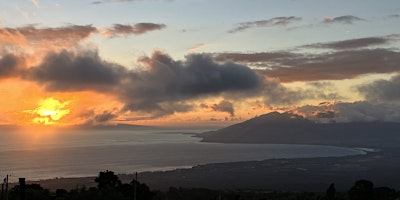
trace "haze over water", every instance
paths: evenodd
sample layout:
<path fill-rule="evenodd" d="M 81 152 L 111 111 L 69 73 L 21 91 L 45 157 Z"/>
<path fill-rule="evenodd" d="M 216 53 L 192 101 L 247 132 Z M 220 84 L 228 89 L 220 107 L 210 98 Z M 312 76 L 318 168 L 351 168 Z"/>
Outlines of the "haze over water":
<path fill-rule="evenodd" d="M 32 180 L 60 177 L 96 176 L 99 171 L 110 170 L 120 173 L 131 173 L 144 171 L 165 170 L 180 168 L 185 168 L 197 165 L 213 163 L 260 160 L 278 158 L 321 157 L 340 156 L 361 154 L 364 152 L 356 149 L 329 146 L 307 145 L 265 144 L 237 144 L 203 143 L 200 138 L 193 137 L 189 134 L 182 134 L 177 131 L 143 130 L 127 131 L 103 130 L 101 131 L 68 131 L 32 137 L 24 137 L 24 133 L 8 132 L 0 134 L 0 175 L 11 174 L 11 178 L 25 177 Z"/>

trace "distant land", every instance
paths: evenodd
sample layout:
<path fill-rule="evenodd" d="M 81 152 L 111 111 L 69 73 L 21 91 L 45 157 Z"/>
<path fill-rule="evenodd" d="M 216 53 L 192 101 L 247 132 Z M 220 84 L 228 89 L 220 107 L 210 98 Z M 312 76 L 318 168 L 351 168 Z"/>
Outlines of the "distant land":
<path fill-rule="evenodd" d="M 231 126 L 214 131 L 206 132 L 198 135 L 205 142 L 234 143 L 264 143 L 275 144 L 279 143 L 290 144 L 306 144 L 329 145 L 352 147 L 387 148 L 398 147 L 400 143 L 400 123 L 384 122 L 377 121 L 373 122 L 326 123 L 317 123 L 294 114 L 288 113 L 271 112 Z"/>
<path fill-rule="evenodd" d="M 282 159 L 271 159 L 259 161 L 248 161 L 228 163 L 214 163 L 196 166 L 188 169 L 179 169 L 166 171 L 148 172 L 139 173 L 139 180 L 147 184 L 153 189 L 168 190 L 169 186 L 192 188 L 231 189 L 255 189 L 301 191 L 312 191 L 323 192 L 331 183 L 335 183 L 337 190 L 343 191 L 351 186 L 356 180 L 363 179 L 371 180 L 378 186 L 388 186 L 396 189 L 400 188 L 398 168 L 400 164 L 400 123 L 375 122 L 330 123 L 326 124 L 317 123 L 294 114 L 273 112 L 219 130 L 202 133 L 196 136 L 203 138 L 202 142 L 237 143 L 264 143 L 309 144 L 372 148 L 377 151 L 369 151 L 362 155 L 338 157 Z M 94 177 L 82 177 L 80 178 L 61 178 L 32 182 L 37 183 L 53 190 L 60 188 L 72 189 L 84 186 L 88 187 L 95 186 Z M 126 182 L 132 180 L 133 174 L 120 175 L 121 181 Z M 108 128 L 129 129 L 133 126 L 119 125 Z M 96 128 L 108 129 L 100 126 Z"/>

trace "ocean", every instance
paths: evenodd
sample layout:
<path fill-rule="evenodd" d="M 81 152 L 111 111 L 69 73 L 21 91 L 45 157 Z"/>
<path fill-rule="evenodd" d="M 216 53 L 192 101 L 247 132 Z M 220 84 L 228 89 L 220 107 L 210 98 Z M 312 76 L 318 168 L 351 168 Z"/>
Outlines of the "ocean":
<path fill-rule="evenodd" d="M 161 130 L 135 130 L 131 131 L 121 130 L 94 130 L 89 131 L 68 131 L 39 134 L 29 134 L 22 132 L 4 132 L 0 134 L 0 178 L 9 174 L 11 181 L 17 181 L 19 177 L 24 177 L 30 180 L 50 179 L 51 178 L 96 176 L 99 171 L 111 170 L 119 174 L 149 171 L 169 170 L 179 168 L 186 168 L 202 164 L 260 160 L 276 158 L 297 158 L 342 156 L 364 154 L 363 149 L 315 145 L 271 144 L 229 144 L 200 142 L 200 138 L 195 137 L 187 131 Z"/>

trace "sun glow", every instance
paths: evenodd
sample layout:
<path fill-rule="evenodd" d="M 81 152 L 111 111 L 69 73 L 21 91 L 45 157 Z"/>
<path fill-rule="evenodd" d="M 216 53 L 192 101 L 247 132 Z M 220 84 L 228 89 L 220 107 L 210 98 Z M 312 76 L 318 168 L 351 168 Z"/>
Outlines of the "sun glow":
<path fill-rule="evenodd" d="M 33 110 L 27 110 L 23 112 L 25 112 L 33 115 L 34 117 L 32 120 L 33 123 L 36 124 L 50 125 L 55 124 L 62 118 L 71 112 L 70 111 L 70 110 L 65 107 L 68 106 L 69 102 L 68 101 L 64 102 L 60 102 L 59 100 L 52 98 L 46 98 L 48 99 L 41 100 L 39 103 L 39 107 Z"/>

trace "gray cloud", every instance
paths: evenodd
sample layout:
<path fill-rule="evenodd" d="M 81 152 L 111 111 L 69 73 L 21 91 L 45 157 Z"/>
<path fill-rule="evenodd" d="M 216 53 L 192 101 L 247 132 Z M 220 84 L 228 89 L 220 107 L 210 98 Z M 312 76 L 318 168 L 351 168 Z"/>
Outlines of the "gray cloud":
<path fill-rule="evenodd" d="M 323 23 L 337 23 L 348 24 L 352 24 L 356 21 L 361 21 L 365 20 L 358 17 L 350 15 L 344 15 L 346 16 L 341 16 L 333 18 L 325 18 L 323 21 Z"/>
<path fill-rule="evenodd" d="M 363 95 L 364 95 L 367 100 L 377 102 L 386 102 L 384 101 L 393 102 L 400 102 L 400 75 L 397 75 L 388 80 L 378 80 L 371 83 L 361 85 L 357 87 L 358 91 Z"/>
<path fill-rule="evenodd" d="M 132 34 L 136 35 L 143 34 L 150 31 L 159 30 L 166 28 L 166 24 L 146 23 L 136 23 L 138 24 L 130 25 L 116 24 L 111 28 L 104 30 L 104 34 L 110 37 L 123 36 L 127 36 Z"/>
<path fill-rule="evenodd" d="M 199 98 L 220 96 L 228 99 L 211 107 L 216 111 L 229 112 L 233 117 L 234 113 L 232 102 L 251 97 L 262 97 L 267 105 L 285 105 L 298 102 L 307 99 L 325 99 L 330 100 L 340 98 L 337 94 L 326 89 L 329 85 L 307 89 L 291 89 L 287 88 L 275 80 L 264 79 L 253 70 L 246 66 L 230 62 L 219 63 L 214 61 L 210 55 L 198 54 L 188 55 L 184 61 L 176 61 L 163 52 L 154 52 L 151 57 L 144 57 L 139 60 L 143 70 L 129 70 L 125 67 L 102 60 L 95 51 L 77 52 L 69 52 L 64 50 L 59 53 L 51 53 L 44 58 L 42 63 L 37 66 L 26 69 L 22 77 L 28 80 L 35 81 L 45 86 L 48 91 L 79 91 L 90 90 L 115 95 L 125 105 L 121 112 L 130 111 L 145 113 L 148 118 L 160 117 L 178 112 L 186 112 L 192 110 L 194 106 L 189 101 Z M 98 118 L 102 120 L 105 115 Z"/>
<path fill-rule="evenodd" d="M 11 54 L 4 54 L 0 59 L 0 79 L 3 78 L 13 77 L 18 76 L 23 67 L 26 65 L 25 60 L 24 58 Z"/>
<path fill-rule="evenodd" d="M 279 77 L 281 81 L 286 82 L 296 81 L 325 80 L 338 80 L 352 78 L 369 73 L 389 73 L 398 71 L 398 64 L 400 61 L 400 53 L 383 49 L 362 49 L 364 50 L 344 51 L 324 54 L 320 54 L 312 56 L 304 55 L 300 57 L 294 58 L 291 60 L 285 60 L 281 62 L 282 67 L 278 67 L 274 69 L 265 71 L 265 73 L 273 77 Z M 292 66 L 290 67 L 283 67 L 285 66 Z"/>
<path fill-rule="evenodd" d="M 94 121 L 97 123 L 102 123 L 107 122 L 117 117 L 117 115 L 112 113 L 112 112 L 107 111 L 103 111 L 103 113 L 95 115 L 94 117 Z"/>
<path fill-rule="evenodd" d="M 245 22 L 238 24 L 238 26 L 228 31 L 229 33 L 233 33 L 243 31 L 251 28 L 260 27 L 268 27 L 273 26 L 286 25 L 295 21 L 301 20 L 301 18 L 292 16 L 287 17 L 285 16 L 283 17 L 278 17 L 266 20 L 253 21 L 249 22 Z"/>
<path fill-rule="evenodd" d="M 374 104 L 367 102 L 356 102 L 352 103 L 342 103 L 335 105 L 334 109 L 337 110 L 338 114 L 336 121 L 341 122 L 350 122 L 359 121 L 364 122 L 373 121 L 396 122 L 400 122 L 400 106 L 395 104 Z"/>
<path fill-rule="evenodd" d="M 400 108 L 399 104 L 393 103 L 373 103 L 366 101 L 361 101 L 357 102 L 347 102 L 325 103 L 315 106 L 308 105 L 296 108 L 296 112 L 312 120 L 324 122 L 366 122 L 378 121 L 385 122 L 400 122 Z"/>
<path fill-rule="evenodd" d="M 181 102 L 188 99 L 196 98 L 200 96 L 217 95 L 224 93 L 232 93 L 254 89 L 262 86 L 262 79 L 253 71 L 245 66 L 232 63 L 227 63 L 219 64 L 214 62 L 210 56 L 199 54 L 194 54 L 187 56 L 185 61 L 175 61 L 166 54 L 160 52 L 156 52 L 150 57 L 141 58 L 141 62 L 147 67 L 146 71 L 131 73 L 129 81 L 125 83 L 121 92 L 123 101 L 127 102 L 126 109 L 131 110 L 139 110 L 149 112 L 161 111 L 166 110 L 169 114 L 173 109 L 180 110 L 186 110 L 191 107 Z"/>
<path fill-rule="evenodd" d="M 317 118 L 328 118 L 328 119 L 336 117 L 335 116 L 335 112 L 331 111 L 326 111 L 322 112 L 317 112 L 316 114 Z"/>
<path fill-rule="evenodd" d="M 18 45 L 26 44 L 35 45 L 45 45 L 52 44 L 57 47 L 62 48 L 69 46 L 76 46 L 81 41 L 91 36 L 92 34 L 99 33 L 99 29 L 90 25 L 81 26 L 79 25 L 72 25 L 61 27 L 51 28 L 39 27 L 36 25 L 29 25 L 29 26 L 14 28 L 0 28 L 0 42 L 5 44 Z M 160 30 L 166 28 L 166 24 L 148 23 L 137 23 L 133 25 L 114 24 L 112 27 L 105 29 L 102 33 L 107 36 L 112 37 L 134 35 L 144 34 L 150 31 Z"/>
<path fill-rule="evenodd" d="M 259 68 L 263 67 L 266 69 L 258 69 L 259 73 L 263 74 L 269 77 L 279 78 L 279 80 L 283 82 L 306 81 L 333 80 L 337 80 L 353 78 L 364 74 L 375 73 L 390 73 L 399 71 L 398 64 L 400 61 L 400 52 L 383 49 L 357 49 L 353 50 L 348 50 L 318 54 L 297 54 L 288 52 L 270 53 L 242 54 L 219 54 L 215 57 L 220 61 L 225 60 L 233 60 L 237 62 L 245 63 L 250 66 L 255 65 Z"/>
<path fill-rule="evenodd" d="M 381 45 L 386 44 L 390 42 L 399 40 L 399 35 L 388 35 L 390 36 L 380 37 L 374 37 L 362 38 L 347 40 L 335 42 L 327 43 L 322 43 L 304 46 L 306 47 L 321 48 L 328 48 L 341 50 L 342 49 L 360 48 L 365 47 L 377 45 Z"/>
<path fill-rule="evenodd" d="M 84 112 L 79 114 L 79 117 L 85 121 L 83 124 L 90 125 L 94 125 L 103 124 L 109 122 L 118 117 L 118 111 L 119 110 L 115 109 L 111 111 L 107 110 L 99 111 L 92 110 L 88 110 Z"/>
<path fill-rule="evenodd" d="M 281 105 L 290 105 L 296 103 L 298 103 L 303 100 L 310 99 L 338 100 L 343 98 L 335 92 L 330 91 L 326 86 L 322 87 L 308 88 L 307 89 L 297 88 L 294 89 L 288 88 L 276 81 L 269 81 L 264 84 L 264 88 L 260 91 L 263 97 L 266 105 L 272 106 Z"/>
<path fill-rule="evenodd" d="M 55 28 L 39 28 L 33 25 L 28 26 L 16 28 L 0 28 L 0 38 L 4 38 L 7 39 L 11 35 L 17 36 L 20 35 L 24 37 L 27 41 L 34 42 L 38 42 L 47 41 L 61 44 L 74 42 L 75 43 L 90 36 L 90 34 L 97 32 L 97 28 L 93 27 L 90 25 L 83 26 L 75 25 L 68 26 Z"/>
<path fill-rule="evenodd" d="M 289 59 L 298 55 L 293 53 L 287 52 L 282 52 L 284 51 L 280 52 L 263 52 L 250 54 L 238 53 L 221 53 L 215 54 L 213 55 L 215 60 L 220 62 L 224 62 L 228 61 L 246 63 L 253 63 L 260 62 L 273 61 L 283 59 Z"/>
<path fill-rule="evenodd" d="M 59 53 L 50 53 L 44 58 L 42 63 L 38 66 L 30 68 L 24 73 L 24 77 L 27 79 L 36 81 L 46 86 L 46 89 L 50 91 L 75 91 L 90 90 L 105 91 L 110 90 L 110 87 L 119 85 L 118 84 L 123 80 L 126 69 L 118 65 L 106 62 L 101 59 L 96 52 L 73 53 L 64 50 Z"/>
<path fill-rule="evenodd" d="M 222 101 L 221 102 L 217 104 L 213 104 L 211 107 L 214 111 L 225 112 L 230 114 L 232 118 L 235 114 L 234 113 L 235 111 L 234 110 L 233 103 L 229 101 L 224 100 Z"/>
<path fill-rule="evenodd" d="M 192 109 L 194 107 L 184 101 L 194 99 L 201 96 L 218 95 L 225 93 L 233 93 L 255 89 L 262 86 L 263 82 L 260 76 L 249 68 L 245 66 L 233 63 L 225 63 L 221 64 L 214 62 L 210 56 L 199 54 L 188 55 L 185 61 L 175 61 L 167 55 L 160 52 L 156 52 L 150 57 L 141 58 L 140 63 L 148 69 L 134 71 L 113 63 L 106 62 L 100 58 L 96 52 L 69 52 L 64 50 L 59 53 L 52 53 L 46 56 L 40 65 L 28 69 L 23 73 L 23 78 L 37 82 L 45 86 L 48 91 L 76 91 L 91 90 L 116 95 L 125 105 L 124 110 L 137 111 L 151 114 L 152 117 L 162 116 L 176 112 L 184 112 Z"/>

